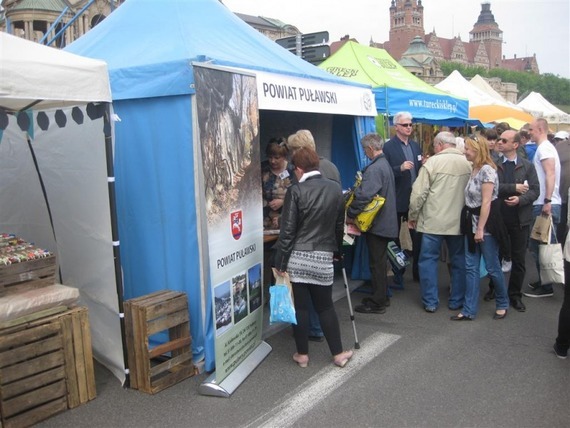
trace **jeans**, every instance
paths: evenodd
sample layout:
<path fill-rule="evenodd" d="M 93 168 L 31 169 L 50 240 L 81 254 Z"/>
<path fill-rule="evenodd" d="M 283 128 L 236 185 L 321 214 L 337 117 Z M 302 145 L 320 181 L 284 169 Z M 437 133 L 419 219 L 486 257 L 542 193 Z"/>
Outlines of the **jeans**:
<path fill-rule="evenodd" d="M 471 318 L 475 318 L 478 312 L 480 288 L 480 268 L 481 256 L 484 259 L 487 271 L 493 282 L 495 287 L 496 301 L 496 310 L 508 309 L 509 301 L 504 277 L 499 260 L 499 249 L 497 241 L 492 235 L 484 235 L 484 240 L 475 245 L 475 252 L 471 253 L 468 249 L 468 239 L 465 237 L 465 254 L 466 276 L 465 301 L 463 307 L 462 314 Z"/>
<path fill-rule="evenodd" d="M 465 284 L 465 261 L 464 238 L 462 235 L 439 235 L 424 233 L 422 235 L 421 248 L 418 266 L 421 273 L 420 278 L 420 283 L 423 307 L 436 308 L 439 306 L 438 288 L 438 274 L 439 260 L 442 243 L 444 239 L 447 245 L 451 262 L 451 294 L 448 303 L 448 307 L 452 309 L 458 309 L 464 304 Z"/>
<path fill-rule="evenodd" d="M 542 284 L 540 277 L 540 268 L 538 251 L 539 241 L 535 240 L 531 238 L 529 244 L 529 249 L 534 258 L 539 279 L 542 287 L 547 291 L 551 292 L 553 291 L 552 284 Z M 551 205 L 551 212 L 553 224 L 553 229 L 551 233 L 551 241 L 556 237 L 555 232 L 556 232 L 556 228 L 560 221 L 561 209 L 561 205 Z M 533 205 L 533 213 L 534 217 L 538 217 L 542 211 L 543 205 Z"/>

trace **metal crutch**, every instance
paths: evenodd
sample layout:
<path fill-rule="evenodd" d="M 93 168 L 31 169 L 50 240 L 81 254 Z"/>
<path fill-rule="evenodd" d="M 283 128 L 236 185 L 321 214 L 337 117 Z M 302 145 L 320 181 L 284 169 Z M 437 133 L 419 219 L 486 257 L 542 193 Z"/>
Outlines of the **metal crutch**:
<path fill-rule="evenodd" d="M 351 301 L 350 290 L 348 286 L 348 281 L 344 264 L 344 258 L 342 255 L 341 258 L 342 272 L 344 281 L 344 285 L 346 292 L 349 309 L 350 317 L 352 324 L 355 341 L 354 349 L 360 349 L 360 345 L 358 340 L 353 309 Z"/>

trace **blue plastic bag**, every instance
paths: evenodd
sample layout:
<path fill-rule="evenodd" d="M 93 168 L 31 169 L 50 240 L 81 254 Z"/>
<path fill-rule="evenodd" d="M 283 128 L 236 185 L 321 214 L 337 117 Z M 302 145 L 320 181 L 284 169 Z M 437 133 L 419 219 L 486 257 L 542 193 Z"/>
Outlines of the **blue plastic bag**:
<path fill-rule="evenodd" d="M 270 294 L 270 324 L 279 323 L 286 323 L 297 324 L 295 311 L 289 288 L 283 284 L 274 285 L 269 288 Z"/>

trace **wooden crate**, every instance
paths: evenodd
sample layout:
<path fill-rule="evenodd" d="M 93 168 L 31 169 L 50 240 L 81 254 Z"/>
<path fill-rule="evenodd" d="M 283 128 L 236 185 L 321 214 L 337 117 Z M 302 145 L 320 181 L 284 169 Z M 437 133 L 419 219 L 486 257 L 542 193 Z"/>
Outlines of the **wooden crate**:
<path fill-rule="evenodd" d="M 61 333 L 64 346 L 65 376 L 67 391 L 67 408 L 74 408 L 96 398 L 96 389 L 90 327 L 87 307 L 68 308 L 64 307 L 56 307 L 10 321 L 0 325 L 0 338 L 4 335 L 27 331 L 42 326 L 57 323 L 61 325 Z"/>
<path fill-rule="evenodd" d="M 21 286 L 26 286 L 41 287 L 47 285 L 55 284 L 56 262 L 56 258 L 54 254 L 46 257 L 14 263 L 7 265 L 0 265 L 0 294 L 7 292 Z"/>
<path fill-rule="evenodd" d="M 64 349 L 65 353 L 67 387 L 68 391 L 67 399 L 69 408 L 74 408 L 91 400 L 96 398 L 96 388 L 90 326 L 87 307 L 77 307 L 71 309 L 66 312 L 52 316 L 52 318 L 61 320 L 63 337 L 65 345 Z"/>
<path fill-rule="evenodd" d="M 67 409 L 67 391 L 63 327 L 59 319 L 50 323 L 8 334 L 0 334 L 0 425 L 5 428 L 18 427 L 27 427 Z"/>
<path fill-rule="evenodd" d="M 191 340 L 189 329 L 189 317 L 187 297 L 185 293 L 163 290 L 124 302 L 126 339 L 131 388 L 154 394 L 195 374 L 195 369 L 192 363 Z M 153 348 L 149 347 L 149 339 L 152 335 L 168 330 L 168 341 Z"/>

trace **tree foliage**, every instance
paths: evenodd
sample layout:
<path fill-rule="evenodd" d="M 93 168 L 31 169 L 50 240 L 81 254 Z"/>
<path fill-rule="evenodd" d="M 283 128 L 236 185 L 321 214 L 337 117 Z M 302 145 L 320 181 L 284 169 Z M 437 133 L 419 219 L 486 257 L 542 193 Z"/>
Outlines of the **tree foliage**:
<path fill-rule="evenodd" d="M 498 77 L 504 82 L 509 82 L 516 83 L 519 91 L 519 97 L 524 96 L 532 91 L 539 92 L 551 103 L 557 105 L 570 105 L 570 79 L 563 78 L 549 73 L 543 74 L 537 74 L 526 72 L 513 71 L 504 69 L 495 69 L 487 70 L 482 67 L 471 67 L 456 63 L 450 62 L 444 62 L 440 65 L 444 75 L 448 75 L 455 70 L 459 71 L 464 77 L 469 79 L 478 74 L 483 77 Z"/>

